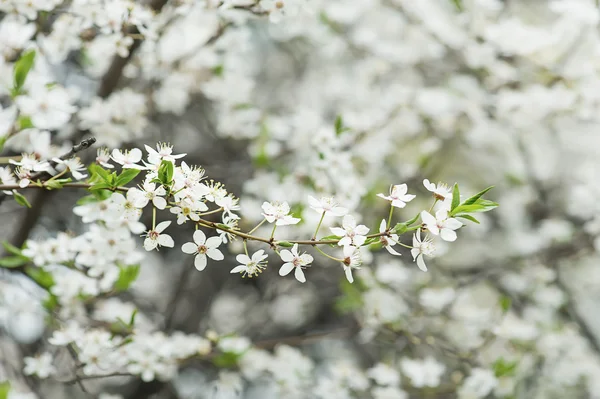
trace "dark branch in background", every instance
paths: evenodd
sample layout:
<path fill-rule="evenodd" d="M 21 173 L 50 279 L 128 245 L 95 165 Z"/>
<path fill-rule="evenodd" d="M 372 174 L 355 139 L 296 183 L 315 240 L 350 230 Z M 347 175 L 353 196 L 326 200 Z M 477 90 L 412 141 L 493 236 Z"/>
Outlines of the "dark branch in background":
<path fill-rule="evenodd" d="M 29 236 L 30 233 L 41 215 L 43 206 L 47 203 L 51 192 L 47 190 L 36 192 L 31 203 L 31 208 L 28 208 L 26 212 L 25 217 L 16 232 L 11 241 L 12 245 L 21 248 Z M 90 137 L 73 146 L 70 151 L 62 155 L 59 159 L 64 160 L 69 159 L 79 152 L 90 148 L 96 141 L 95 137 Z M 31 180 L 37 180 L 48 174 L 45 172 L 40 172 L 32 175 Z M 5 193 L 0 195 L 0 204 L 6 197 Z"/>
<path fill-rule="evenodd" d="M 27 239 L 42 213 L 43 207 L 48 201 L 53 192 L 44 190 L 35 194 L 30 202 L 32 207 L 27 209 L 24 218 L 11 242 L 14 245 L 20 248 Z M 114 58 L 107 72 L 102 79 L 96 95 L 104 98 L 108 97 L 116 88 L 122 75 L 124 69 L 127 64 L 133 57 L 136 51 L 142 43 L 142 39 L 136 38 L 130 49 L 128 57 L 122 58 L 117 55 Z M 153 0 L 150 5 L 154 12 L 160 12 L 168 0 Z M 127 32 L 134 34 L 139 34 L 137 27 L 128 27 Z"/>

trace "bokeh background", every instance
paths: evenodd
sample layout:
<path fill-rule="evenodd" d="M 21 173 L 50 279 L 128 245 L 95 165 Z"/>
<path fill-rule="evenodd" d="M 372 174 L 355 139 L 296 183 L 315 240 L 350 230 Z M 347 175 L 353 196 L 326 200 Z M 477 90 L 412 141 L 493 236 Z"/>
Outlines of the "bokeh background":
<path fill-rule="evenodd" d="M 459 185 L 465 197 L 494 184 L 487 196 L 501 206 L 477 217 L 482 224 L 467 223 L 454 244 L 436 240 L 436 257 L 428 260 L 428 273 L 418 270 L 407 248 L 397 258 L 384 251 L 363 250 L 363 265 L 354 284 L 346 283 L 341 266 L 309 250 L 316 258 L 304 284 L 278 274 L 278 258 L 272 253 L 270 266 L 259 278 L 243 279 L 229 273 L 242 249 L 240 240 L 227 243 L 226 259 L 197 272 L 192 259 L 178 249 L 194 232 L 190 223 L 170 229 L 177 247 L 156 252 L 143 252 L 139 278 L 127 292 L 97 299 L 75 317 L 84 325 L 129 316 L 137 307 L 139 330 L 247 336 L 253 348 L 233 364 L 220 365 L 205 359 L 182 363 L 177 376 L 145 382 L 135 376 L 85 380 L 86 392 L 78 385 L 23 375 L 23 357 L 46 351 L 53 328 L 41 303 L 45 294 L 21 273 L 0 267 L 0 380 L 12 381 L 8 397 L 73 398 L 101 397 L 146 398 L 600 398 L 600 326 L 599 211 L 600 44 L 598 3 L 589 0 L 261 0 L 157 0 L 148 3 L 120 0 L 10 1 L 0 3 L 0 77 L 5 135 L 19 123 L 14 110 L 30 117 L 33 128 L 21 129 L 8 140 L 2 156 L 34 151 L 44 159 L 60 154 L 83 137 L 94 136 L 99 147 L 132 148 L 169 141 L 189 164 L 201 165 L 209 176 L 240 198 L 241 230 L 248 231 L 261 220 L 262 201 L 288 201 L 301 224 L 276 230 L 281 237 L 310 238 L 320 216 L 307 206 L 307 196 L 332 195 L 374 233 L 390 208 L 375 194 L 388 192 L 390 184 L 406 183 L 417 198 L 395 214 L 395 221 L 408 220 L 432 203 L 422 179 Z M 44 241 L 63 233 L 82 234 L 90 227 L 72 212 L 81 191 L 29 192 L 25 193 L 34 207 L 27 209 L 8 199 L 0 207 L 1 237 L 21 248 L 27 239 Z M 28 82 L 32 102 L 9 100 L 13 66 L 21 51 L 33 47 L 38 53 Z M 56 356 L 55 366 L 69 370 L 68 356 Z M 88 162 L 95 160 L 94 148 L 78 155 Z M 150 226 L 150 211 L 140 220 Z M 327 218 L 325 228 L 341 221 Z M 269 225 L 256 234 L 269 236 Z M 409 233 L 401 241 L 411 246 Z"/>

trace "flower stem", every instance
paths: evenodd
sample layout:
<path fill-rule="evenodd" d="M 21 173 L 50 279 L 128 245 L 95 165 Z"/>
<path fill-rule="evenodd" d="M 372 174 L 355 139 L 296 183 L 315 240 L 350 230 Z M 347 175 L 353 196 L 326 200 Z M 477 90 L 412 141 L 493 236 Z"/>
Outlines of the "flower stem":
<path fill-rule="evenodd" d="M 390 206 L 390 210 L 389 215 L 387 222 L 387 229 L 390 229 L 391 225 L 391 222 L 394 209 L 394 206 Z"/>
<path fill-rule="evenodd" d="M 157 208 L 153 207 L 153 215 L 152 226 L 152 230 L 156 229 L 155 228 L 156 214 L 156 209 Z"/>
<path fill-rule="evenodd" d="M 244 250 L 246 255 L 249 256 L 247 246 L 247 240 L 245 239 L 243 240 L 243 244 Z"/>
<path fill-rule="evenodd" d="M 266 219 L 263 219 L 260 223 L 256 225 L 253 229 L 248 232 L 248 234 L 251 234 L 261 226 L 265 223 Z"/>
<path fill-rule="evenodd" d="M 323 212 L 320 219 L 315 232 L 312 239 L 314 240 L 312 241 L 316 240 L 318 232 L 323 221 L 326 211 L 323 211 Z"/>
<path fill-rule="evenodd" d="M 335 261 L 342 262 L 345 260 L 343 259 L 336 258 L 332 256 L 331 256 L 323 251 L 318 247 L 315 247 L 315 249 L 323 255 L 330 259 L 334 260 Z"/>
<path fill-rule="evenodd" d="M 270 240 L 272 240 L 274 236 L 277 226 L 275 223 L 274 223 L 272 231 L 270 236 Z"/>
<path fill-rule="evenodd" d="M 431 213 L 434 207 L 438 200 L 437 198 L 436 198 L 431 206 L 429 210 L 429 213 Z"/>

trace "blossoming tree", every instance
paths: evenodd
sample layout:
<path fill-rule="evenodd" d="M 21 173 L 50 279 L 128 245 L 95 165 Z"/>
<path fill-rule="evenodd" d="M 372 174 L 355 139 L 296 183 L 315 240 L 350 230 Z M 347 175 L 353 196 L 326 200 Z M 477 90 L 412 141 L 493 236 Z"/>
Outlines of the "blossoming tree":
<path fill-rule="evenodd" d="M 597 288 L 593 279 L 597 229 L 594 173 L 597 165 L 593 133 L 572 141 L 573 134 L 596 124 L 598 9 L 592 0 L 524 4 L 495 0 L 346 1 L 300 0 L 70 0 L 8 0 L 0 4 L 0 85 L 1 207 L 7 211 L 3 256 L 0 260 L 0 399 L 62 397 L 301 398 L 516 397 L 574 397 L 599 395 L 600 351 L 579 286 Z M 578 171 L 579 179 L 568 179 L 565 163 Z M 575 256 L 580 258 L 572 273 L 563 273 Z"/>

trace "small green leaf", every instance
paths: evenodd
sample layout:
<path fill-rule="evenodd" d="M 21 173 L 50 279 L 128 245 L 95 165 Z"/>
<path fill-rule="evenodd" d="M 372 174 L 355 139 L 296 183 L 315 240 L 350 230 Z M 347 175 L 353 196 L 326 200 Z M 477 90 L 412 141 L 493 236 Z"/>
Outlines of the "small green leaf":
<path fill-rule="evenodd" d="M 34 50 L 30 50 L 23 53 L 19 59 L 15 62 L 14 67 L 14 80 L 13 87 L 16 93 L 20 93 L 21 90 L 32 67 L 33 67 L 36 54 Z"/>
<path fill-rule="evenodd" d="M 276 244 L 279 246 L 289 248 L 289 247 L 293 247 L 294 245 L 293 243 L 286 241 L 278 241 Z"/>
<path fill-rule="evenodd" d="M 368 238 L 363 245 L 366 246 L 380 241 L 380 238 L 378 237 L 370 237 L 372 238 Z"/>
<path fill-rule="evenodd" d="M 406 223 L 397 223 L 393 229 L 392 228 L 391 232 L 398 235 L 404 234 L 407 231 L 408 227 Z"/>
<path fill-rule="evenodd" d="M 93 163 L 89 165 L 88 169 L 90 173 L 91 177 L 90 176 L 90 181 L 98 181 L 98 179 L 105 182 L 105 183 L 109 184 L 111 183 L 110 179 L 110 175 L 108 171 L 99 165 L 94 163 Z"/>
<path fill-rule="evenodd" d="M 11 385 L 9 381 L 2 381 L 4 382 L 0 382 L 0 399 L 7 399 L 11 388 Z"/>
<path fill-rule="evenodd" d="M 411 219 L 403 223 L 407 226 L 410 226 L 416 222 L 419 218 L 420 217 L 420 213 L 419 213 Z"/>
<path fill-rule="evenodd" d="M 31 205 L 26 198 L 26 197 L 16 191 L 13 191 L 14 196 L 15 200 L 19 205 L 29 207 L 27 208 L 31 208 Z"/>
<path fill-rule="evenodd" d="M 517 361 L 506 361 L 501 357 L 494 362 L 493 366 L 494 373 L 497 378 L 508 376 L 512 376 L 515 374 L 518 363 Z"/>
<path fill-rule="evenodd" d="M 222 65 L 216 65 L 212 70 L 213 74 L 216 76 L 221 77 L 223 74 L 224 70 L 224 66 Z"/>
<path fill-rule="evenodd" d="M 5 268 L 14 268 L 19 267 L 29 262 L 29 260 L 27 257 L 19 256 L 10 256 L 6 257 L 0 258 L 0 267 Z"/>
<path fill-rule="evenodd" d="M 128 289 L 131 285 L 137 278 L 139 274 L 140 269 L 140 265 L 132 265 L 128 266 L 120 266 L 120 271 L 118 280 L 115 282 L 114 289 L 118 291 L 124 291 Z"/>
<path fill-rule="evenodd" d="M 166 186 L 170 186 L 171 184 L 174 172 L 174 166 L 172 162 L 163 159 L 159 167 L 158 172 L 158 177 L 161 183 Z"/>
<path fill-rule="evenodd" d="M 221 368 L 231 368 L 236 366 L 238 362 L 242 355 L 243 354 L 239 354 L 231 352 L 226 352 L 218 355 L 213 358 L 212 361 L 215 366 Z"/>
<path fill-rule="evenodd" d="M 470 215 L 466 214 L 460 214 L 455 216 L 458 217 L 466 219 L 475 223 L 480 224 L 480 222 L 474 217 Z"/>
<path fill-rule="evenodd" d="M 131 317 L 130 318 L 128 326 L 133 327 L 135 323 L 135 319 L 138 313 L 138 309 L 136 307 L 132 313 Z"/>
<path fill-rule="evenodd" d="M 462 4 L 462 0 L 451 0 L 454 5 L 459 12 L 462 12 L 464 9 Z"/>
<path fill-rule="evenodd" d="M 46 289 L 48 289 L 54 285 L 54 280 L 52 274 L 38 267 L 30 266 L 25 267 L 25 273 L 37 283 L 37 284 Z"/>
<path fill-rule="evenodd" d="M 140 170 L 131 168 L 127 169 L 124 169 L 121 174 L 117 177 L 116 181 L 116 185 L 119 186 L 123 186 L 125 185 L 135 178 L 140 172 Z"/>
<path fill-rule="evenodd" d="M 50 190 L 55 189 L 59 189 L 63 187 L 63 183 L 58 180 L 49 180 L 45 182 L 44 181 L 44 186 Z"/>
<path fill-rule="evenodd" d="M 113 188 L 113 186 L 109 184 L 105 183 L 97 183 L 88 188 L 88 190 L 92 191 L 101 190 L 109 190 Z"/>
<path fill-rule="evenodd" d="M 33 124 L 30 116 L 22 115 L 18 117 L 18 125 L 20 130 L 28 129 L 29 128 L 33 128 L 34 126 Z"/>
<path fill-rule="evenodd" d="M 493 186 L 491 186 L 487 188 L 474 195 L 463 202 L 462 205 L 469 205 L 474 204 L 485 194 L 493 188 L 495 187 Z"/>
<path fill-rule="evenodd" d="M 512 301 L 510 297 L 506 296 L 502 296 L 499 301 L 500 306 L 503 312 L 506 313 L 510 308 L 512 304 Z"/>
<path fill-rule="evenodd" d="M 42 302 L 43 307 L 50 312 L 54 311 L 58 306 L 59 304 L 58 299 L 55 295 L 51 294 L 50 294 L 47 299 Z"/>
<path fill-rule="evenodd" d="M 450 215 L 453 216 L 460 213 L 464 213 L 485 212 L 490 211 L 498 206 L 498 204 L 494 202 L 486 200 L 479 200 L 484 202 L 467 205 L 460 205 L 451 212 Z"/>
<path fill-rule="evenodd" d="M 319 239 L 320 241 L 325 240 L 337 240 L 341 239 L 341 237 L 336 235 L 329 235 L 327 236 L 322 237 Z"/>
<path fill-rule="evenodd" d="M 15 246 L 11 244 L 7 241 L 4 241 L 3 240 L 2 245 L 7 252 L 18 256 L 25 256 L 23 255 L 22 254 L 22 250 Z"/>
<path fill-rule="evenodd" d="M 337 136 L 341 135 L 343 132 L 344 127 L 343 125 L 343 121 L 341 115 L 338 115 L 335 120 L 335 131 Z"/>
<path fill-rule="evenodd" d="M 216 226 L 218 228 L 226 231 L 231 230 L 230 226 L 224 225 L 226 224 L 217 223 Z"/>
<path fill-rule="evenodd" d="M 453 190 L 451 206 L 451 210 L 453 210 L 459 205 L 460 201 L 460 194 L 459 190 L 458 183 L 455 183 L 454 186 Z"/>

